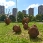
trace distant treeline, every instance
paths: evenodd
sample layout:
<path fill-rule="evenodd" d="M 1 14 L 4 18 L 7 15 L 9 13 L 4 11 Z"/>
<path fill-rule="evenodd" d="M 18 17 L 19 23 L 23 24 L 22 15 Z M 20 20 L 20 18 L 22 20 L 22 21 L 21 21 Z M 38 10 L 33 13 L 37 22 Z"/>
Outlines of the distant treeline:
<path fill-rule="evenodd" d="M 23 13 L 19 11 L 17 15 L 17 20 L 18 22 L 22 22 L 22 19 L 25 17 L 29 17 L 30 22 L 35 21 L 39 22 L 43 22 L 43 14 L 38 14 L 35 16 L 31 16 L 33 15 L 28 16 L 28 14 L 23 14 Z M 0 21 L 4 21 L 4 20 L 7 16 L 5 14 L 1 15 L 0 13 Z M 12 15 L 10 15 L 9 17 L 13 23 L 14 22 L 16 21 L 16 17 Z"/>

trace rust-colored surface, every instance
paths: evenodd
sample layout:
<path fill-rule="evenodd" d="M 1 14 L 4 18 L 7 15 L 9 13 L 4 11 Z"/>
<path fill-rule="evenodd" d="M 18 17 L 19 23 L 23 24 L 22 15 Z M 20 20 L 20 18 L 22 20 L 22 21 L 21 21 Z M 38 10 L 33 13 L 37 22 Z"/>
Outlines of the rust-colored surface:
<path fill-rule="evenodd" d="M 28 32 L 30 36 L 31 37 L 36 38 L 39 34 L 39 32 L 36 25 L 34 25 L 31 27 L 30 28 Z"/>
<path fill-rule="evenodd" d="M 13 32 L 17 33 L 20 32 L 21 32 L 21 30 L 20 26 L 16 25 L 14 26 L 13 27 Z"/>
<path fill-rule="evenodd" d="M 10 18 L 7 18 L 4 20 L 7 25 L 9 25 L 11 21 Z"/>
<path fill-rule="evenodd" d="M 22 21 L 23 26 L 26 22 L 28 25 L 29 19 L 28 17 L 24 17 Z"/>
<path fill-rule="evenodd" d="M 27 23 L 26 22 L 23 26 L 24 29 L 27 30 L 29 28 Z"/>

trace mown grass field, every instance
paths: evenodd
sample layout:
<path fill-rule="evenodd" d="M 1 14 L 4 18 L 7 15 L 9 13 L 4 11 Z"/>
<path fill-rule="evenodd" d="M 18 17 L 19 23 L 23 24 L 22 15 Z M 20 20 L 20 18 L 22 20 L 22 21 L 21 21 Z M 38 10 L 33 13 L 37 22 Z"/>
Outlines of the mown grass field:
<path fill-rule="evenodd" d="M 43 24 L 36 22 L 31 22 L 29 23 L 28 24 L 29 28 L 30 27 L 34 24 L 36 24 L 38 28 L 39 32 L 38 38 L 34 39 L 32 39 L 29 37 L 28 30 L 24 30 L 23 27 L 22 23 L 9 23 L 11 24 L 7 26 L 5 23 L 0 23 L 0 43 L 43 43 Z M 15 34 L 12 30 L 12 29 L 15 24 L 20 25 L 22 31 L 21 34 L 17 35 L 19 34 Z"/>

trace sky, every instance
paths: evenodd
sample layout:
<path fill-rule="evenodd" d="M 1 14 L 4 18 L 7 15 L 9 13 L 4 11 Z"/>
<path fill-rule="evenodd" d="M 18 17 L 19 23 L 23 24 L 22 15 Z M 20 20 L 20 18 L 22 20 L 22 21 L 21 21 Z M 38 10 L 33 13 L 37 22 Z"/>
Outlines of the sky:
<path fill-rule="evenodd" d="M 38 6 L 43 5 L 43 0 L 17 0 L 17 8 L 18 8 L 18 11 L 26 10 L 28 14 L 28 10 L 29 8 L 34 8 L 34 15 L 37 15 L 38 14 Z M 5 6 L 5 13 L 8 13 L 9 10 L 10 9 L 10 12 L 12 12 L 12 10 L 13 8 L 16 8 L 16 0 L 0 0 L 0 5 L 4 5 Z M 7 9 L 7 10 L 6 10 Z M 6 12 L 7 11 L 7 12 Z"/>

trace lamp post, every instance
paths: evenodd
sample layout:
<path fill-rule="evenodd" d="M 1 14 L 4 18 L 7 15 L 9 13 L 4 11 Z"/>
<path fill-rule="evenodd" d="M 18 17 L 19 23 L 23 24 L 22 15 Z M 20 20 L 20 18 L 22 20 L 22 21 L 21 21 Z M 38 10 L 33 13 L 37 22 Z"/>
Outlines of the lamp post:
<path fill-rule="evenodd" d="M 9 18 L 10 10 L 11 9 L 9 9 L 7 17 L 8 16 Z"/>
<path fill-rule="evenodd" d="M 17 11 L 16 13 L 16 23 L 17 21 Z M 16 1 L 16 10 L 17 8 L 17 0 Z"/>

